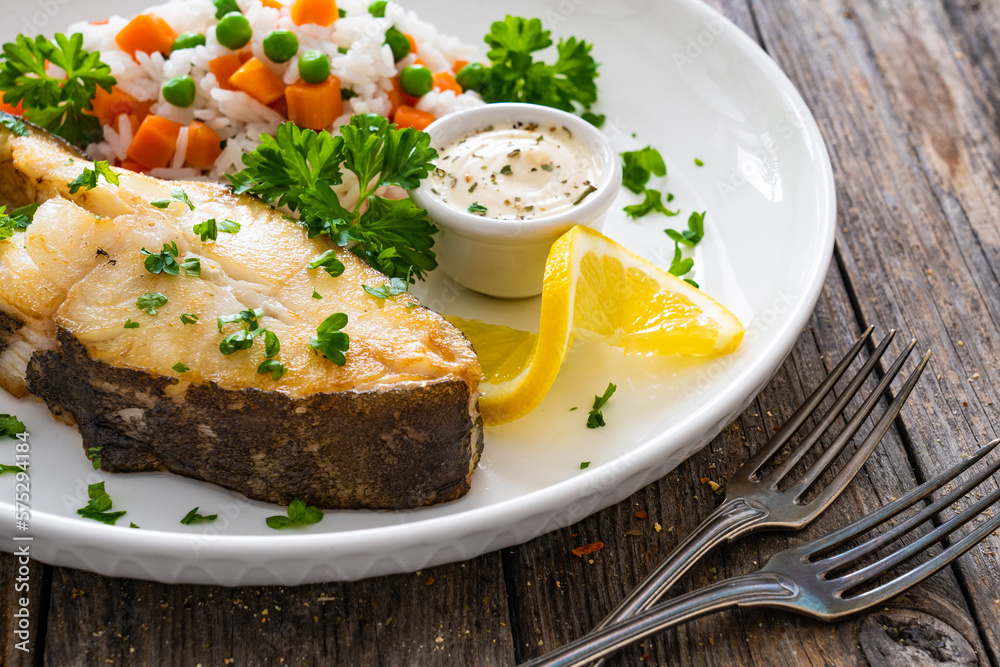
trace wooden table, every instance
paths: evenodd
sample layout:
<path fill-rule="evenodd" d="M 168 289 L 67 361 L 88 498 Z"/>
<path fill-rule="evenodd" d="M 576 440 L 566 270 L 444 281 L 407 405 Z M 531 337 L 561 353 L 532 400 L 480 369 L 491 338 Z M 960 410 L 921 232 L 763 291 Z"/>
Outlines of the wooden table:
<path fill-rule="evenodd" d="M 35 640 L 31 655 L 16 650 L 11 637 L 15 560 L 0 554 L 0 662 L 13 665 L 169 664 L 174 665 L 511 665 L 540 654 L 588 630 L 713 508 L 720 498 L 701 478 L 724 481 L 797 406 L 866 323 L 895 328 L 936 353 L 901 418 L 845 495 L 805 533 L 752 536 L 713 554 L 682 583 L 683 589 L 747 571 L 784 546 L 820 534 L 879 506 L 997 435 L 1000 361 L 1000 4 L 994 0 L 710 0 L 773 57 L 795 82 L 817 119 L 832 154 L 840 210 L 835 258 L 815 314 L 783 368 L 747 411 L 701 452 L 665 478 L 585 521 L 518 547 L 420 572 L 345 584 L 230 589 L 114 579 L 68 569 L 32 565 L 30 595 Z M 781 612 L 737 611 L 700 619 L 621 653 L 611 664 L 758 665 L 838 664 L 915 665 L 934 663 L 995 665 L 1000 663 L 1000 574 L 995 536 L 928 582 L 874 612 L 829 625 Z M 600 539 L 606 547 L 585 559 L 573 556 L 571 549 Z"/>

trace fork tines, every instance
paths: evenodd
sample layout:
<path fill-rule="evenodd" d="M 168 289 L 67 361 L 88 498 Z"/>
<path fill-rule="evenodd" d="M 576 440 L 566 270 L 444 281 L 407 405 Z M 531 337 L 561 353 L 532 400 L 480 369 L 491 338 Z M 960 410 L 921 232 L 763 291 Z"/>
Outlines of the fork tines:
<path fill-rule="evenodd" d="M 824 400 L 854 361 L 870 337 L 874 327 L 869 327 L 855 343 L 826 379 L 786 423 L 746 464 L 750 481 L 776 489 L 780 483 L 787 485 L 786 493 L 798 504 L 810 488 L 834 463 L 890 388 L 916 344 L 913 338 L 888 369 L 878 384 L 823 453 L 797 478 L 792 480 L 790 474 L 809 452 L 830 429 L 875 370 L 896 332 L 891 330 L 808 434 L 772 469 L 762 474 L 763 467 L 787 445 L 792 437 Z M 928 350 L 870 433 L 830 483 L 809 502 L 823 508 L 832 501 L 859 470 L 889 428 L 920 376 L 930 357 Z"/>
<path fill-rule="evenodd" d="M 1000 500 L 1000 487 L 985 492 L 981 487 L 1000 469 L 999 457 L 953 489 L 897 523 L 892 520 L 908 510 L 914 509 L 934 492 L 951 483 L 997 448 L 998 438 L 937 477 L 928 481 L 863 519 L 793 550 L 797 553 L 792 560 L 799 559 L 829 594 L 844 606 L 840 611 L 831 609 L 832 615 L 848 613 L 892 597 L 937 572 L 977 544 L 1000 527 L 1000 512 L 977 522 L 975 518 Z M 907 536 L 919 527 L 930 522 L 937 524 L 926 533 L 914 537 L 912 542 L 857 569 L 865 557 Z M 917 556 L 925 555 L 937 543 L 942 543 L 943 550 L 880 585 L 877 577 Z M 889 529 L 844 551 L 829 555 L 834 550 L 852 542 L 881 525 Z M 945 520 L 941 516 L 943 511 L 961 500 L 975 501 Z M 976 527 L 964 535 L 956 536 L 949 543 L 943 542 L 962 528 L 970 525 Z M 854 590 L 877 583 L 869 590 L 852 595 Z"/>

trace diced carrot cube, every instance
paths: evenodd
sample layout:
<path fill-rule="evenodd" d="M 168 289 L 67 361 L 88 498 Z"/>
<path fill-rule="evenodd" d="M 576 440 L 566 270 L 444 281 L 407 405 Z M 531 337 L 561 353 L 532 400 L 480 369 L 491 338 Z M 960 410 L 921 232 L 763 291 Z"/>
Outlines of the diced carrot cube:
<path fill-rule="evenodd" d="M 235 88 L 247 94 L 265 106 L 275 102 L 284 95 L 285 87 L 282 81 L 261 61 L 255 58 L 251 58 L 234 73 L 229 78 L 229 84 Z"/>
<path fill-rule="evenodd" d="M 244 65 L 239 54 L 229 54 L 210 61 L 209 66 L 209 70 L 216 78 L 220 87 L 225 90 L 232 91 L 236 89 L 229 82 L 230 77 Z"/>
<path fill-rule="evenodd" d="M 415 55 L 419 53 L 418 52 L 417 45 L 414 38 L 408 33 L 404 33 L 404 37 L 409 41 L 411 53 Z"/>
<path fill-rule="evenodd" d="M 400 128 L 412 127 L 418 130 L 423 130 L 436 120 L 435 116 L 431 113 L 419 110 L 407 105 L 403 105 L 395 112 L 394 119 L 394 123 Z"/>
<path fill-rule="evenodd" d="M 276 0 L 262 0 L 263 7 L 266 7 L 281 10 L 285 6 Z"/>
<path fill-rule="evenodd" d="M 183 125 L 155 115 L 150 115 L 145 118 L 135 134 L 127 153 L 128 157 L 149 168 L 164 168 L 170 164 L 176 150 L 177 140 Z"/>
<path fill-rule="evenodd" d="M 452 68 L 452 72 L 456 75 L 466 66 L 469 64 L 469 61 L 463 60 L 457 60 L 454 64 Z"/>
<path fill-rule="evenodd" d="M 203 123 L 196 121 L 189 126 L 186 156 L 187 163 L 197 167 L 207 168 L 213 166 L 222 153 L 221 140 L 217 133 Z"/>
<path fill-rule="evenodd" d="M 291 18 L 296 25 L 315 24 L 325 27 L 331 26 L 339 16 L 338 8 L 335 0 L 296 0 L 291 6 Z"/>
<path fill-rule="evenodd" d="M 456 80 L 454 75 L 448 71 L 441 71 L 433 75 L 434 87 L 442 91 L 451 90 L 458 96 L 464 92 L 462 88 Z"/>
<path fill-rule="evenodd" d="M 102 125 L 113 126 L 120 115 L 133 113 L 138 104 L 138 100 L 114 85 L 110 93 L 99 86 L 92 102 L 93 109 L 92 114 L 99 119 Z"/>
<path fill-rule="evenodd" d="M 168 55 L 177 36 L 174 30 L 160 17 L 150 14 L 140 14 L 118 33 L 116 41 L 120 48 L 134 57 L 137 52 L 153 53 L 158 52 Z"/>
<path fill-rule="evenodd" d="M 288 106 L 288 118 L 301 127 L 319 131 L 329 128 L 343 113 L 343 101 L 341 95 L 341 83 L 337 77 L 331 76 L 326 82 L 319 84 L 310 84 L 300 80 L 287 88 L 285 96 Z"/>

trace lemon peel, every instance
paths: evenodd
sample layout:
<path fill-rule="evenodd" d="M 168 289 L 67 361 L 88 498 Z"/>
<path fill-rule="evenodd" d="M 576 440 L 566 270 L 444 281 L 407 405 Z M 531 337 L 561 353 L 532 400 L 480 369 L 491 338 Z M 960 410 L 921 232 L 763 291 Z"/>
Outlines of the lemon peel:
<path fill-rule="evenodd" d="M 484 373 L 480 406 L 486 425 L 499 425 L 513 421 L 535 410 L 550 389 L 574 340 L 598 341 L 624 349 L 625 354 L 714 356 L 733 352 L 743 340 L 744 328 L 734 315 L 714 299 L 592 229 L 576 226 L 557 240 L 550 250 L 546 266 L 538 334 L 456 317 L 447 318 L 464 332 L 477 350 Z"/>

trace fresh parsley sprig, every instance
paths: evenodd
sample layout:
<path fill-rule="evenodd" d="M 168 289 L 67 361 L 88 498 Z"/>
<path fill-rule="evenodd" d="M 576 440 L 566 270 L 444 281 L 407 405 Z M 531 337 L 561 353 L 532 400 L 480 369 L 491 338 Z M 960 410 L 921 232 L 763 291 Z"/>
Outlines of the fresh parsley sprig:
<path fill-rule="evenodd" d="M 503 21 L 494 22 L 484 40 L 490 48 L 487 55 L 492 65 L 477 70 L 468 84 L 479 92 L 486 102 L 519 102 L 537 104 L 574 112 L 578 106 L 587 111 L 597 100 L 598 94 L 596 83 L 598 65 L 591 55 L 592 45 L 574 37 L 560 40 L 557 46 L 557 61 L 551 65 L 533 58 L 533 53 L 550 47 L 553 43 L 550 31 L 544 29 L 540 20 L 536 18 L 529 19 L 507 15 Z M 595 121 L 600 117 L 590 114 Z"/>
<path fill-rule="evenodd" d="M 337 137 L 300 128 L 292 123 L 281 124 L 274 137 L 263 135 L 257 149 L 243 156 L 245 169 L 229 177 L 235 194 L 251 193 L 276 206 L 284 206 L 296 212 L 312 238 L 326 233 L 340 246 L 345 247 L 388 276 L 421 278 L 438 265 L 433 250 L 435 227 L 410 199 L 392 200 L 376 196 L 376 191 L 385 185 L 413 189 L 433 170 L 432 161 L 438 154 L 430 145 L 430 136 L 413 128 L 399 129 L 377 114 L 355 115 Z M 350 210 L 343 206 L 332 187 L 343 183 L 343 169 L 357 175 L 361 190 L 357 203 Z"/>
<path fill-rule="evenodd" d="M 319 508 L 312 506 L 308 506 L 302 499 L 294 499 L 289 505 L 287 509 L 287 516 L 283 516 L 279 515 L 267 517 L 266 522 L 269 527 L 273 529 L 284 529 L 309 525 L 320 522 L 323 518 L 324 514 Z"/>
<path fill-rule="evenodd" d="M 113 502 L 109 495 L 106 491 L 104 482 L 88 485 L 88 494 L 89 500 L 86 506 L 77 510 L 78 514 L 86 518 L 102 522 L 109 525 L 114 525 L 116 521 L 127 513 L 125 510 L 112 512 L 108 511 L 113 507 Z"/>
<path fill-rule="evenodd" d="M 22 34 L 17 36 L 16 41 L 3 45 L 3 59 L 0 63 L 0 88 L 5 103 L 15 106 L 22 102 L 25 118 L 76 145 L 86 146 L 103 140 L 103 130 L 99 119 L 89 112 L 93 111 L 92 101 L 99 87 L 110 93 L 117 80 L 111 76 L 110 67 L 101 61 L 99 51 L 89 52 L 83 49 L 83 34 L 77 33 L 69 37 L 63 34 L 56 34 L 53 42 L 42 36 L 31 38 Z M 52 76 L 47 71 L 50 63 L 66 74 L 60 77 Z"/>

